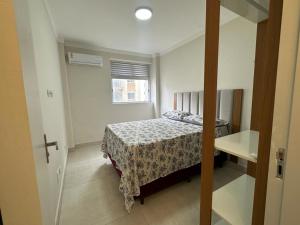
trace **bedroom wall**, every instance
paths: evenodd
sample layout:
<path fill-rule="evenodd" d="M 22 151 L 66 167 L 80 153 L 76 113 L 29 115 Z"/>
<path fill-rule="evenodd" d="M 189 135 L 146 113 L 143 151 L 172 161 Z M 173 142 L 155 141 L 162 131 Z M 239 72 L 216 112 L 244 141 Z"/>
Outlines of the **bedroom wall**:
<path fill-rule="evenodd" d="M 68 149 L 73 148 L 75 147 L 74 132 L 73 125 L 71 108 L 70 91 L 68 75 L 67 70 L 67 65 L 65 59 L 65 55 L 64 44 L 62 43 L 58 43 L 59 51 L 59 57 L 61 68 L 61 73 L 63 89 L 64 103 L 64 108 L 66 116 L 66 123 L 67 139 Z"/>
<path fill-rule="evenodd" d="M 253 79 L 256 37 L 256 25 L 240 17 L 224 25 L 220 29 L 219 67 L 218 84 L 218 89 L 227 89 L 242 88 L 245 90 L 241 130 L 250 129 Z M 162 113 L 172 109 L 173 105 L 173 93 L 175 92 L 203 90 L 204 74 L 204 54 L 205 36 L 200 37 L 161 56 L 160 64 L 161 108 Z"/>
<path fill-rule="evenodd" d="M 105 126 L 110 123 L 147 119 L 154 118 L 154 107 L 153 103 L 141 103 L 119 104 L 112 104 L 112 92 L 110 68 L 110 59 L 116 59 L 137 61 L 151 63 L 153 58 L 150 56 L 140 56 L 115 52 L 92 50 L 75 47 L 65 46 L 65 53 L 70 51 L 84 53 L 88 53 L 100 55 L 103 57 L 103 68 L 83 65 L 67 64 L 67 72 L 69 87 L 70 102 L 72 122 L 74 137 L 74 141 L 75 145 L 85 143 L 101 141 L 103 137 Z"/>
<path fill-rule="evenodd" d="M 152 68 L 151 87 L 151 101 L 153 102 L 154 108 L 154 117 L 156 118 L 160 117 L 160 56 L 158 55 L 154 55 L 153 57 Z"/>

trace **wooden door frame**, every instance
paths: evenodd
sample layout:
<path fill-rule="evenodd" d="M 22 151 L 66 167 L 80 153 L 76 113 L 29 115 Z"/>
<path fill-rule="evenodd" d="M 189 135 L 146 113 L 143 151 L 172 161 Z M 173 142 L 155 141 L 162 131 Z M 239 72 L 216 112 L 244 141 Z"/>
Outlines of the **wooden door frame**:
<path fill-rule="evenodd" d="M 255 175 L 256 175 L 255 191 L 254 198 L 252 218 L 252 225 L 263 225 L 265 208 L 268 172 L 273 117 L 274 101 L 276 82 L 279 47 L 281 23 L 283 0 L 270 0 L 269 17 L 267 21 L 258 25 L 259 32 L 258 34 L 263 44 L 264 50 L 257 48 L 255 68 L 256 74 L 264 74 L 263 78 L 263 96 L 259 96 L 262 100 L 260 113 L 257 113 L 255 120 L 260 121 L 259 131 L 260 133 L 258 156 Z M 205 45 L 205 59 L 204 82 L 204 114 L 203 139 L 201 184 L 200 225 L 211 225 L 212 196 L 213 188 L 213 166 L 214 140 L 216 109 L 216 98 L 217 86 L 218 64 L 219 33 L 220 11 L 220 2 L 217 0 L 206 0 L 206 22 Z"/>

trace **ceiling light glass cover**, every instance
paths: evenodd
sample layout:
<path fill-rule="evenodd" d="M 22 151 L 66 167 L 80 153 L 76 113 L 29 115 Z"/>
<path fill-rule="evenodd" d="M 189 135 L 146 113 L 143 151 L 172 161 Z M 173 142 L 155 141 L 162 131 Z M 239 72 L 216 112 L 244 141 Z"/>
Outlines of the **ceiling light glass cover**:
<path fill-rule="evenodd" d="M 152 15 L 152 10 L 149 8 L 145 7 L 141 7 L 137 9 L 136 8 L 135 14 L 136 18 L 140 20 L 144 20 L 143 21 L 151 19 Z"/>

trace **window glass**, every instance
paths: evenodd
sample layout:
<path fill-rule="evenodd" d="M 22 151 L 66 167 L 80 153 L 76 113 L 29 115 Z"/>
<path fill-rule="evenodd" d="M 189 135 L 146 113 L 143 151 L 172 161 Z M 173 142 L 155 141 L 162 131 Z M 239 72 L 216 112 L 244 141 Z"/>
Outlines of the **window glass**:
<path fill-rule="evenodd" d="M 112 79 L 113 98 L 113 102 L 116 103 L 137 102 L 144 102 L 149 101 L 149 91 L 148 80 L 143 80 L 123 79 Z"/>

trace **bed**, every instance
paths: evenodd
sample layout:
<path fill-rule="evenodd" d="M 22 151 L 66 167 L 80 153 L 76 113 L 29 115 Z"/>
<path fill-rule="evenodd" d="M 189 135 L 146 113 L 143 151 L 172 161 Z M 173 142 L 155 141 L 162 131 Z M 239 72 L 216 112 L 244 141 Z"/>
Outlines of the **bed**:
<path fill-rule="evenodd" d="M 203 127 L 190 121 L 186 121 L 183 119 L 165 118 L 127 122 L 115 124 L 110 124 L 106 126 L 101 149 L 104 153 L 104 157 L 109 157 L 121 178 L 119 188 L 125 198 L 125 205 L 127 210 L 130 211 L 134 203 L 134 198 L 140 197 L 142 204 L 144 197 L 166 186 L 184 179 L 189 179 L 193 174 L 200 173 L 200 169 L 202 142 L 202 133 Z M 238 90 L 218 90 L 217 113 L 217 118 L 228 122 L 217 125 L 215 135 L 218 137 L 231 134 L 232 122 L 238 120 L 232 116 L 237 115 L 236 110 L 240 115 L 241 109 L 236 105 L 241 105 L 241 98 L 237 98 Z M 174 93 L 174 110 L 187 112 L 196 115 L 202 116 L 203 92 Z M 217 151 L 215 151 L 215 164 L 221 166 L 226 157 Z"/>

